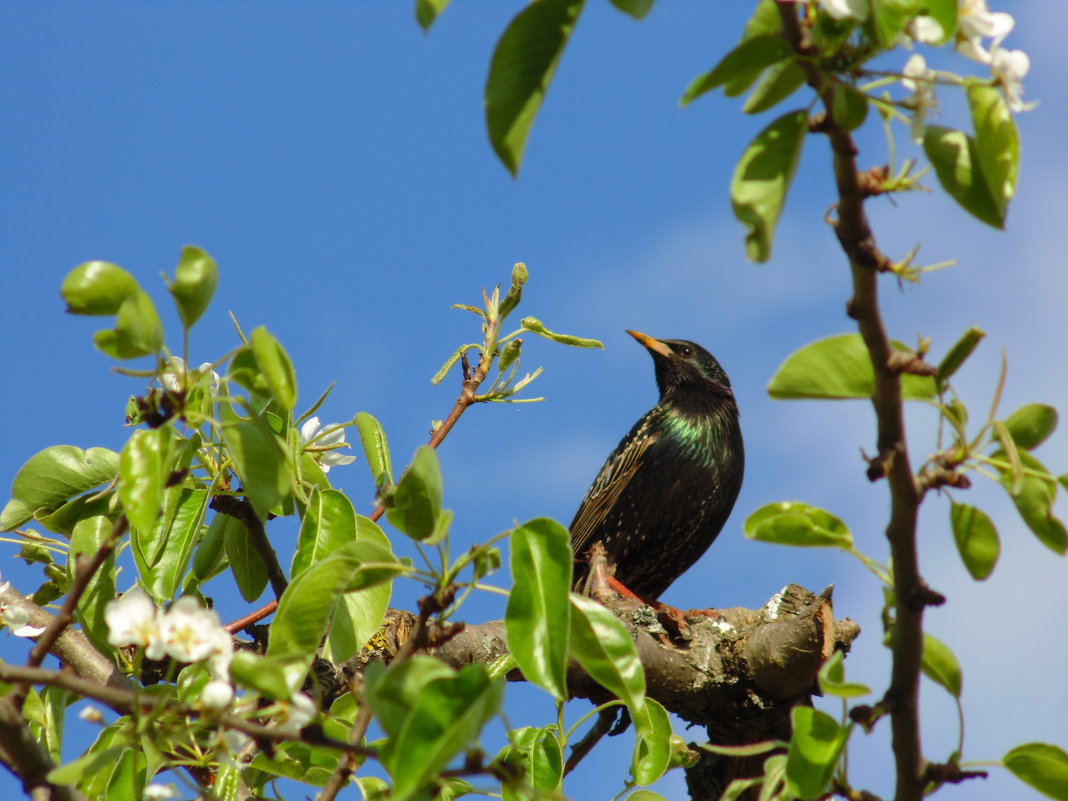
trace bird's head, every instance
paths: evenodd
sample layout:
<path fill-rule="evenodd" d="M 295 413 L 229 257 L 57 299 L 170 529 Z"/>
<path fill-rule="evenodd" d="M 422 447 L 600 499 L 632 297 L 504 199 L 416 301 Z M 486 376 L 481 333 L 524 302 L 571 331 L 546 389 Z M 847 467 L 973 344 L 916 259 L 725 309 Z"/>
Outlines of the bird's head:
<path fill-rule="evenodd" d="M 636 331 L 626 331 L 648 350 L 654 361 L 656 379 L 662 402 L 678 395 L 695 393 L 715 397 L 732 397 L 729 378 L 716 359 L 705 349 L 691 341 L 681 340 L 656 339 Z"/>

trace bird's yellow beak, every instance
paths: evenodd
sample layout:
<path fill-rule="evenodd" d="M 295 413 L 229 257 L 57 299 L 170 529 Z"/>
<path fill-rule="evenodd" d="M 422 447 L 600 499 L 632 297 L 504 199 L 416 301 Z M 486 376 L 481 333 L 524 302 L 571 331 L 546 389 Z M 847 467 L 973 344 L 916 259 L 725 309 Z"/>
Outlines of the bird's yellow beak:
<path fill-rule="evenodd" d="M 646 348 L 651 351 L 667 357 L 674 356 L 673 351 L 665 344 L 660 341 L 642 333 L 629 329 L 625 331 Z"/>

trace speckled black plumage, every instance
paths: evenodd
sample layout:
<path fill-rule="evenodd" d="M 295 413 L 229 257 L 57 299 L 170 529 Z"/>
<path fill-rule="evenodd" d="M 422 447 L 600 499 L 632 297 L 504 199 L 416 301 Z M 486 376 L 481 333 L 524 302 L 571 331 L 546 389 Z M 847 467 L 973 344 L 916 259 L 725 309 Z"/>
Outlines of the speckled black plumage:
<path fill-rule="evenodd" d="M 729 379 L 715 358 L 700 346 L 686 340 L 659 340 L 629 331 L 652 354 L 661 400 L 632 427 L 608 458 L 584 498 L 570 527 L 573 550 L 580 561 L 575 585 L 583 580 L 583 557 L 595 541 L 602 541 L 617 579 L 635 594 L 654 600 L 695 563 L 715 539 L 728 518 L 739 491 L 744 470 L 744 453 L 737 408 Z"/>

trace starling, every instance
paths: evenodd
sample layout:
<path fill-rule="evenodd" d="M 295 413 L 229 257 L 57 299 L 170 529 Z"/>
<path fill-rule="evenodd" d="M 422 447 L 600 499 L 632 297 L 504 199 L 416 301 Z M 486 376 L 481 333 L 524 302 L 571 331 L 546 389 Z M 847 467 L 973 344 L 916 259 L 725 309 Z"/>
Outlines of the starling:
<path fill-rule="evenodd" d="M 744 454 L 737 407 L 728 377 L 714 357 L 700 346 L 686 340 L 658 340 L 634 331 L 627 331 L 652 354 L 660 397 L 658 404 L 640 418 L 608 458 L 584 498 L 570 526 L 572 548 L 581 566 L 587 550 L 597 541 L 602 542 L 617 581 L 642 598 L 655 600 L 706 551 L 723 527 L 739 494 L 744 468 Z M 585 578 L 577 573 L 576 587 Z"/>

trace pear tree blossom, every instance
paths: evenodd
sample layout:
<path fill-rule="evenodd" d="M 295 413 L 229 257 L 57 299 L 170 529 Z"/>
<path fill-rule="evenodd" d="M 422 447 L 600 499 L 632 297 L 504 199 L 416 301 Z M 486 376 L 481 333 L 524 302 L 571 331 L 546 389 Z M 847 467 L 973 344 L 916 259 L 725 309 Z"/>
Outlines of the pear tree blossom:
<path fill-rule="evenodd" d="M 179 793 L 174 784 L 169 784 L 151 783 L 145 787 L 143 794 L 144 801 L 166 801 L 178 797 Z"/>
<path fill-rule="evenodd" d="M 184 360 L 180 357 L 172 356 L 168 361 L 169 369 L 159 375 L 160 384 L 168 391 L 177 392 L 187 389 L 196 383 L 201 376 L 210 372 L 212 378 L 211 391 L 212 396 L 217 393 L 220 381 L 219 374 L 211 369 L 211 364 L 207 362 L 203 363 L 194 371 L 187 368 Z"/>
<path fill-rule="evenodd" d="M 153 660 L 162 659 L 166 652 L 159 625 L 159 613 L 151 599 L 139 588 L 135 587 L 125 593 L 118 599 L 110 602 L 105 606 L 104 618 L 109 630 L 108 643 L 117 647 L 134 645 L 144 648 L 146 657 Z"/>
<path fill-rule="evenodd" d="M 998 48 L 1003 40 L 1014 29 L 1015 21 L 1011 14 L 1003 12 L 992 12 L 988 9 L 986 0 L 961 0 L 958 9 L 959 28 L 957 50 L 966 57 L 983 64 L 991 64 L 993 59 L 992 51 Z M 992 39 L 991 47 L 985 47 L 982 39 Z"/>
<path fill-rule="evenodd" d="M 847 19 L 853 19 L 859 21 L 865 20 L 869 14 L 869 0 L 821 0 L 820 5 L 829 15 L 838 20 Z"/>
<path fill-rule="evenodd" d="M 234 698 L 234 688 L 229 682 L 219 679 L 213 679 L 205 685 L 200 694 L 199 701 L 200 705 L 207 709 L 218 711 L 224 711 L 230 707 Z"/>
<path fill-rule="evenodd" d="M 305 449 L 316 461 L 324 472 L 329 472 L 330 467 L 348 465 L 355 461 L 355 456 L 340 453 L 338 449 L 349 446 L 345 439 L 345 432 L 341 424 L 334 423 L 323 426 L 317 416 L 308 419 L 301 425 L 300 432 L 301 442 Z"/>
<path fill-rule="evenodd" d="M 1008 106 L 1012 112 L 1017 113 L 1030 110 L 1036 106 L 1037 102 L 1023 102 L 1022 97 L 1024 91 L 1022 81 L 1030 69 L 1030 60 L 1026 52 L 1019 50 L 1007 50 L 998 48 L 993 51 L 991 68 L 1005 95 Z"/>
<path fill-rule="evenodd" d="M 902 85 L 913 92 L 913 97 L 906 101 L 913 111 L 912 122 L 912 139 L 918 143 L 922 141 L 925 128 L 927 111 L 938 106 L 935 98 L 933 81 L 934 72 L 928 68 L 924 57 L 917 52 L 909 57 L 903 70 Z"/>

